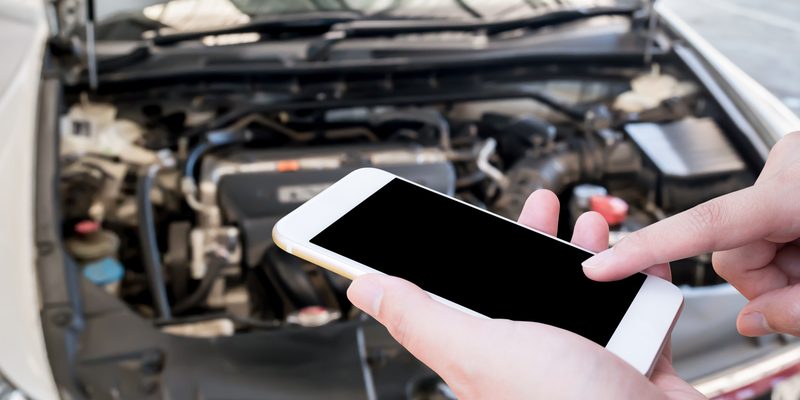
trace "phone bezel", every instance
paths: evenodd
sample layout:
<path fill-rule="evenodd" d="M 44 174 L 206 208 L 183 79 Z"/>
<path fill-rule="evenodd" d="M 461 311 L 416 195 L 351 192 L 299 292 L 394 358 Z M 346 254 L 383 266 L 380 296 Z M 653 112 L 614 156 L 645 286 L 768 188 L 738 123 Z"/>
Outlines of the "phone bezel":
<path fill-rule="evenodd" d="M 555 237 L 447 196 L 387 172 L 373 168 L 363 168 L 352 172 L 278 221 L 274 227 L 272 234 L 274 242 L 285 251 L 350 279 L 365 274 L 382 272 L 314 244 L 310 240 L 393 179 L 397 178 L 510 222 L 582 250 L 587 250 Z M 649 374 L 683 305 L 683 297 L 680 289 L 668 282 L 649 274 L 605 348 L 626 361 L 643 374 Z M 434 299 L 476 317 L 487 318 L 483 315 L 431 293 Z"/>

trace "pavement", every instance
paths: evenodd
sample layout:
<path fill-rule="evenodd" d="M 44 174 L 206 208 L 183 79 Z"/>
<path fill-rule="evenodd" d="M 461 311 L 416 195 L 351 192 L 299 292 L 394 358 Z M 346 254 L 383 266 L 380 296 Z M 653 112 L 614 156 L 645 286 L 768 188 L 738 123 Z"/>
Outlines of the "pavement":
<path fill-rule="evenodd" d="M 800 21 L 800 0 L 658 0 L 671 8 L 713 45 L 747 73 L 771 91 L 797 114 L 800 115 Z"/>

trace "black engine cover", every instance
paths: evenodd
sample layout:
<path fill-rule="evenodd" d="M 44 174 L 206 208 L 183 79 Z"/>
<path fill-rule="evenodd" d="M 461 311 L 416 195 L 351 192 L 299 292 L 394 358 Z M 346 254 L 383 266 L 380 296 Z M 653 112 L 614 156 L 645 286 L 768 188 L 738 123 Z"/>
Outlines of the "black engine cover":
<path fill-rule="evenodd" d="M 245 263 L 249 265 L 257 265 L 272 245 L 271 235 L 272 227 L 280 218 L 353 170 L 364 167 L 380 168 L 448 195 L 452 195 L 455 189 L 455 172 L 452 165 L 439 149 L 414 146 L 380 145 L 367 145 L 282 150 L 258 150 L 236 149 L 228 155 L 218 154 L 208 157 L 203 163 L 203 181 L 208 182 L 217 175 L 217 191 L 220 208 L 226 223 L 239 225 L 243 235 Z"/>

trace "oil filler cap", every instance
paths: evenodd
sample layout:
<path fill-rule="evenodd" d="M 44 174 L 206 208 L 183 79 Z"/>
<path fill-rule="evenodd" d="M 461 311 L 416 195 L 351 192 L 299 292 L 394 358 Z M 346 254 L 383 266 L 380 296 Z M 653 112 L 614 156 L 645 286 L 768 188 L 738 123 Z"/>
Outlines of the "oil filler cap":
<path fill-rule="evenodd" d="M 618 197 L 610 195 L 599 195 L 597 196 L 592 196 L 590 200 L 590 206 L 591 210 L 597 212 L 603 216 L 609 225 L 613 226 L 621 224 L 626 219 L 629 207 L 626 201 Z"/>

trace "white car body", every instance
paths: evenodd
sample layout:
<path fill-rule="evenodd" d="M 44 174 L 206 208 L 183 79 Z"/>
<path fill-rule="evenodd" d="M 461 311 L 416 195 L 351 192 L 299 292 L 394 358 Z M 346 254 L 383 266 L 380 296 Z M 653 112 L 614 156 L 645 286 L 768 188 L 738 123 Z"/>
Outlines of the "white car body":
<path fill-rule="evenodd" d="M 46 14 L 46 3 L 42 1 L 0 0 L 0 41 L 6 61 L 0 65 L 0 119 L 3 129 L 0 139 L 0 208 L 0 254 L 4 255 L 0 275 L 0 319 L 3 323 L 0 333 L 0 375 L 32 399 L 48 400 L 60 398 L 47 355 L 40 317 L 40 298 L 35 266 L 36 256 L 34 237 L 35 220 L 34 193 L 36 153 L 37 101 L 44 51 L 49 29 Z M 661 21 L 683 38 L 716 74 L 715 78 L 731 99 L 746 116 L 759 123 L 763 154 L 784 134 L 800 128 L 800 120 L 773 96 L 716 50 L 669 9 L 655 6 Z M 706 394 L 714 394 L 725 381 L 705 382 Z M 685 314 L 692 310 L 691 296 L 688 296 Z M 722 293 L 735 299 L 736 293 L 729 289 Z"/>
<path fill-rule="evenodd" d="M 0 231 L 0 252 L 4 257 L 0 282 L 0 320 L 4 321 L 0 330 L 0 370 L 7 380 L 35 399 L 47 400 L 59 398 L 46 352 L 40 316 L 38 285 L 35 273 L 34 214 L 35 139 L 38 95 L 44 48 L 48 32 L 44 9 L 44 2 L 4 0 L 0 3 L 0 47 L 4 51 L 6 61 L 0 65 L 0 118 L 4 131 L 0 138 L 0 184 L 6 189 L 0 192 L 0 219 L 3 227 Z"/>

